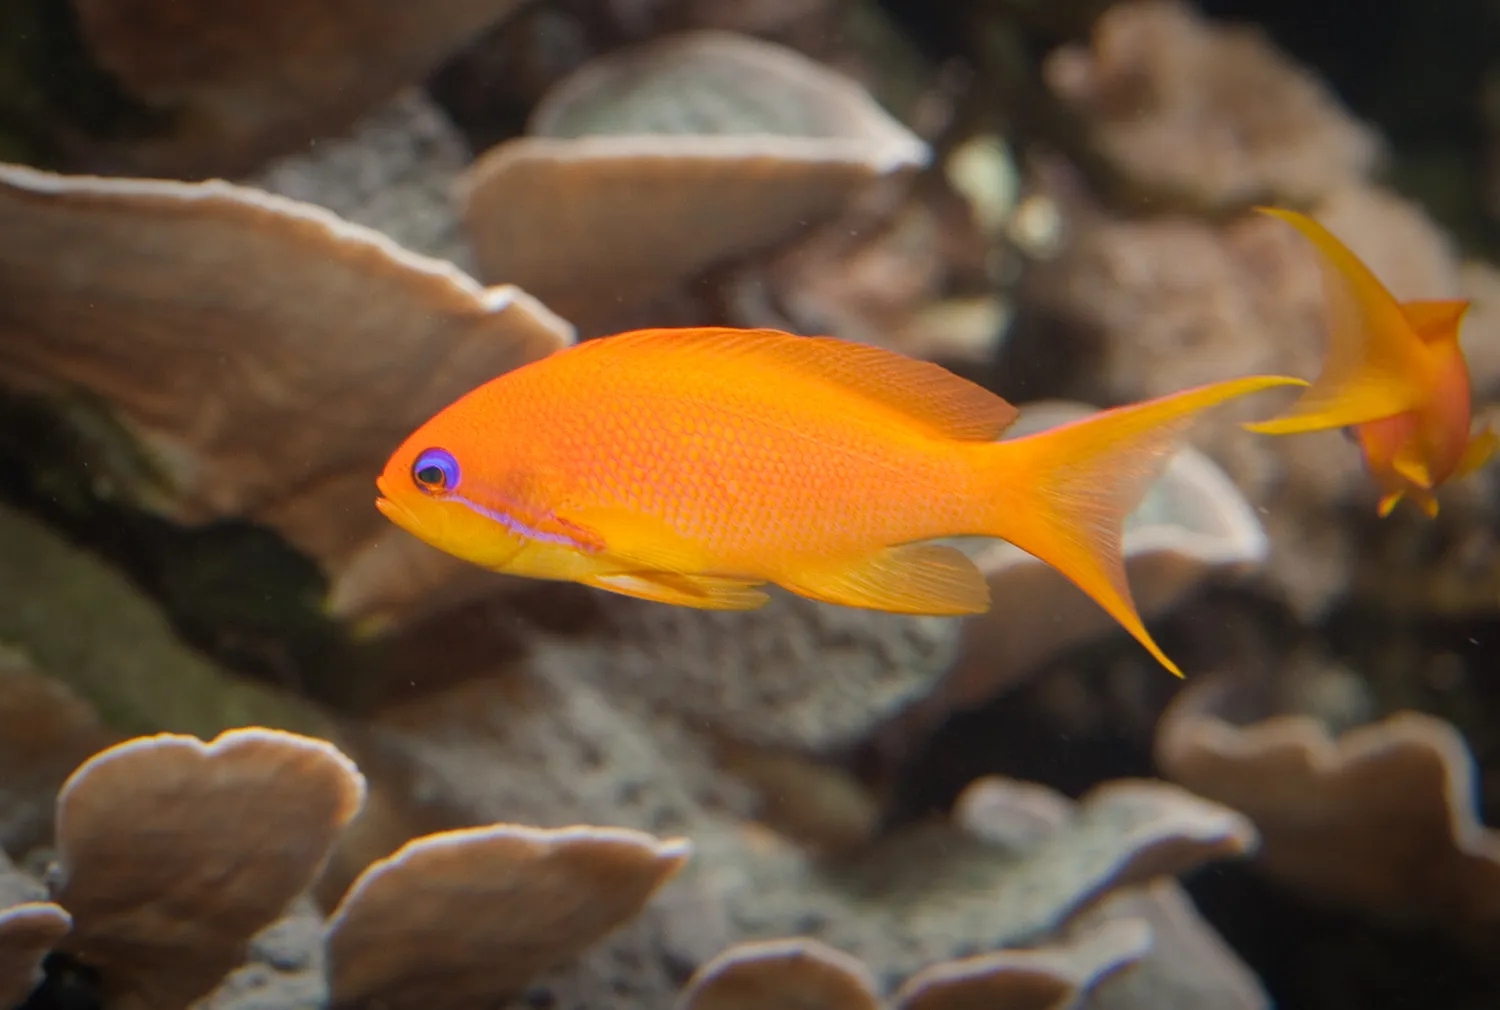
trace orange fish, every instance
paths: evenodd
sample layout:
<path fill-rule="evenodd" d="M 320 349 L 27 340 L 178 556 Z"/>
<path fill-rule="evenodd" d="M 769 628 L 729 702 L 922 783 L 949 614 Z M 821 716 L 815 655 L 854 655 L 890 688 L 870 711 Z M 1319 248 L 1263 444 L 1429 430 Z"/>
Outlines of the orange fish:
<path fill-rule="evenodd" d="M 1489 429 L 1471 436 L 1470 386 L 1466 362 L 1458 340 L 1459 328 L 1470 303 L 1464 300 L 1397 301 L 1364 264 L 1330 232 L 1308 216 L 1282 209 L 1256 208 L 1296 227 L 1319 250 L 1326 301 L 1328 348 L 1323 371 L 1285 416 L 1244 427 L 1265 434 L 1287 434 L 1351 427 L 1369 469 L 1384 492 L 1377 511 L 1386 517 L 1403 497 L 1409 497 L 1431 518 L 1439 512 L 1433 490 L 1445 481 L 1469 474 L 1491 457 L 1500 442 Z"/>
<path fill-rule="evenodd" d="M 864 344 L 764 330 L 708 329 L 644 330 L 583 342 L 496 378 L 465 395 L 424 424 L 393 454 L 379 480 L 378 508 L 396 524 L 436 547 L 489 569 L 517 575 L 574 582 L 635 597 L 698 608 L 754 609 L 768 599 L 758 587 L 769 582 L 814 600 L 908 614 L 961 615 L 987 611 L 990 597 L 984 576 L 962 552 L 936 539 L 971 535 L 1004 538 L 1053 566 L 1092 596 L 1176 675 L 1182 675 L 1149 637 L 1131 599 L 1121 555 L 1122 525 L 1195 413 L 1243 394 L 1302 380 L 1267 376 L 1227 381 L 1108 411 L 1027 437 L 995 442 L 1019 412 L 1000 397 L 939 367 Z"/>

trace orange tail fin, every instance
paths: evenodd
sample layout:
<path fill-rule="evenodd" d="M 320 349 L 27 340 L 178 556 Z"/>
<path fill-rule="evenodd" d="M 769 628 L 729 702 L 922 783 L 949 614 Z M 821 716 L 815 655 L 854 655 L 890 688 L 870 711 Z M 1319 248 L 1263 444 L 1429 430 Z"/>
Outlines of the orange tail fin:
<path fill-rule="evenodd" d="M 1302 380 L 1283 376 L 1254 376 L 1197 387 L 1148 401 L 1122 406 L 1032 435 L 984 446 L 984 466 L 997 488 L 984 532 L 1008 541 L 1055 568 L 1093 598 L 1177 677 L 1183 674 L 1150 637 L 1137 611 L 1127 582 L 1122 550 L 1124 520 L 1160 473 L 1197 413 L 1236 397 L 1279 386 L 1307 384 Z"/>
<path fill-rule="evenodd" d="M 1293 226 L 1316 248 L 1322 275 L 1327 325 L 1327 350 L 1319 377 L 1284 416 L 1244 427 L 1260 434 L 1290 434 L 1346 427 L 1401 414 L 1416 407 L 1424 397 L 1429 358 L 1419 326 L 1456 325 L 1462 314 L 1455 303 L 1414 303 L 1412 318 L 1364 264 L 1345 245 L 1319 223 L 1302 214 L 1278 208 L 1256 208 Z"/>

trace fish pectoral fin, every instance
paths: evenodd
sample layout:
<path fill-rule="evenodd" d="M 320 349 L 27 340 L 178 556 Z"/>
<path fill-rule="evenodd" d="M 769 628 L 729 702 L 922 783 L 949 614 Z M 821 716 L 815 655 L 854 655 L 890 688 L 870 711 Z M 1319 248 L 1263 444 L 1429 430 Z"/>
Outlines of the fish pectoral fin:
<path fill-rule="evenodd" d="M 1487 428 L 1470 438 L 1454 474 L 1456 478 L 1468 476 L 1488 462 L 1500 447 L 1500 437 Z"/>
<path fill-rule="evenodd" d="M 709 576 L 653 571 L 631 571 L 592 575 L 582 580 L 584 584 L 619 594 L 657 602 L 702 609 L 725 610 L 752 610 L 763 606 L 769 599 L 768 595 L 755 587 L 758 583 Z"/>
<path fill-rule="evenodd" d="M 560 510 L 559 517 L 596 535 L 607 554 L 623 568 L 647 570 L 654 572 L 691 572 L 703 570 L 707 565 L 701 549 L 663 520 L 631 509 L 611 506 L 586 506 Z"/>
<path fill-rule="evenodd" d="M 990 600 L 988 583 L 972 561 L 956 548 L 933 544 L 911 544 L 889 547 L 840 566 L 802 571 L 792 580 L 777 579 L 778 584 L 799 595 L 824 602 L 890 612 L 920 615 L 954 616 L 987 612 Z"/>

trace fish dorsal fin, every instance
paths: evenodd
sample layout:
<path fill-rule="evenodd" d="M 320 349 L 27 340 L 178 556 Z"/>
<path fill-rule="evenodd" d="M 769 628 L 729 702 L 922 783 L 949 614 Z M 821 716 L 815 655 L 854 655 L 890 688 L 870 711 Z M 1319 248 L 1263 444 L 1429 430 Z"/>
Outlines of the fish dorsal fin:
<path fill-rule="evenodd" d="M 1425 393 L 1421 378 L 1429 371 L 1428 351 L 1399 303 L 1364 264 L 1338 238 L 1310 217 L 1280 208 L 1256 208 L 1293 226 L 1317 248 L 1326 302 L 1327 350 L 1321 374 L 1285 416 L 1246 427 L 1266 434 L 1283 434 L 1355 425 L 1403 413 L 1416 407 Z"/>
<path fill-rule="evenodd" d="M 935 364 L 907 357 L 875 346 L 829 337 L 808 337 L 767 329 L 705 328 L 640 330 L 587 342 L 612 345 L 619 351 L 629 346 L 710 355 L 730 366 L 737 362 L 761 361 L 783 371 L 815 376 L 900 412 L 937 435 L 965 441 L 994 440 L 1017 419 L 1018 411 L 1003 398 Z"/>
<path fill-rule="evenodd" d="M 1400 304 L 1401 310 L 1413 328 L 1427 342 L 1437 342 L 1457 339 L 1461 323 L 1471 304 L 1467 299 L 1451 299 L 1447 300 L 1425 300 L 1404 302 Z"/>

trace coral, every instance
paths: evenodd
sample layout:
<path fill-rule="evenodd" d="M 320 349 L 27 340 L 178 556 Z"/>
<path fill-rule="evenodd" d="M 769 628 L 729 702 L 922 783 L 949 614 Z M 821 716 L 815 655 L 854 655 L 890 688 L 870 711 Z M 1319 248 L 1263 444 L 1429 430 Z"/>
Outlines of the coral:
<path fill-rule="evenodd" d="M 1250 1010 L 1269 1010 L 1269 1000 L 1252 973 L 1197 912 L 1177 881 L 1168 876 L 1154 876 L 1147 864 L 1127 875 L 1140 882 L 1119 886 L 1089 903 L 1069 921 L 1063 933 L 1074 940 L 1124 923 L 1150 923 L 1149 950 L 1139 951 L 1123 968 L 1094 983 L 1082 1004 L 1093 1010 L 1144 1006 L 1196 1008 L 1209 1006 Z M 973 832 L 1014 850 L 1040 852 L 1063 836 L 1080 816 L 1088 816 L 1089 798 L 1078 805 L 1050 789 L 991 775 L 974 783 L 959 797 L 954 814 Z M 1224 841 L 1228 849 L 1251 846 L 1256 832 L 1243 821 Z M 1129 785 L 1110 787 L 1128 797 Z M 1205 821 L 1205 838 L 1214 831 Z M 1143 791 L 1135 800 L 1151 795 Z"/>
<path fill-rule="evenodd" d="M 809 231 L 780 250 L 726 271 L 719 291 L 729 318 L 735 325 L 776 328 L 803 333 L 823 333 L 886 347 L 920 358 L 973 365 L 990 360 L 1009 320 L 1010 306 L 995 290 L 996 259 L 978 209 L 929 174 L 907 192 L 875 193 L 830 222 Z"/>
<path fill-rule="evenodd" d="M 312 938 L 303 926 L 310 910 L 296 901 L 310 886 L 365 796 L 363 777 L 337 749 L 322 741 L 258 727 L 229 731 L 210 742 L 169 734 L 133 739 L 94 755 L 73 773 L 57 800 L 57 859 L 46 880 L 56 904 L 24 902 L 0 911 L 0 963 L 7 988 L 48 949 L 63 950 L 97 974 L 109 1006 L 142 1007 L 231 1006 L 275 992 L 333 1006 L 427 1006 L 442 986 L 441 1006 L 490 1006 L 518 992 L 530 977 L 583 948 L 634 915 L 687 856 L 686 843 L 618 829 L 576 828 L 552 831 L 502 824 L 425 836 L 366 868 Z M 293 971 L 269 978 L 250 963 L 229 976 L 225 991 L 209 995 L 249 954 Z M 453 944 L 453 922 L 492 922 L 496 928 L 476 929 L 475 947 Z M 537 934 L 538 916 L 517 916 L 518 908 L 547 909 L 552 932 Z M 322 954 L 312 959 L 302 949 L 310 938 Z"/>
<path fill-rule="evenodd" d="M 0 905 L 0 1005 L 9 1006 L 21 1003 L 41 978 L 41 959 L 66 933 L 70 925 L 69 917 L 58 906 L 45 902 L 29 902 L 11 905 Z"/>
<path fill-rule="evenodd" d="M 1159 726 L 1155 756 L 1165 775 L 1195 791 L 1246 813 L 1264 838 L 1255 865 L 1305 895 L 1397 920 L 1458 925 L 1495 922 L 1500 916 L 1500 833 L 1485 827 L 1476 813 L 1473 760 L 1462 737 L 1449 723 L 1420 713 L 1402 712 L 1332 735 L 1319 719 L 1306 714 L 1257 712 L 1256 695 L 1234 681 L 1204 679 L 1177 697 Z M 1255 722 L 1251 712 L 1268 717 Z"/>
<path fill-rule="evenodd" d="M 357 120 L 347 137 L 323 139 L 311 149 L 272 161 L 243 183 L 297 201 L 326 208 L 347 221 L 384 234 L 406 250 L 450 262 L 472 276 L 472 256 L 451 201 L 452 189 L 471 157 L 464 141 L 440 109 L 423 92 L 411 89 Z"/>
<path fill-rule="evenodd" d="M 363 803 L 364 783 L 356 769 L 331 745 L 278 731 L 252 729 L 227 732 L 206 746 L 195 738 L 166 734 L 127 741 L 92 757 L 75 771 L 58 795 L 56 821 L 57 863 L 50 880 L 52 896 L 73 918 L 61 947 L 102 973 L 111 1005 L 163 1008 L 185 1007 L 211 990 L 225 974 L 243 960 L 250 937 L 273 922 L 319 873 L 338 835 Z"/>
<path fill-rule="evenodd" d="M 864 738 L 877 724 L 926 695 L 958 656 L 962 624 L 940 618 L 891 615 L 820 603 L 777 591 L 768 605 L 752 612 L 714 612 L 662 607 L 623 598 L 599 601 L 607 622 L 597 642 L 547 658 L 547 663 L 581 669 L 616 696 L 656 705 L 694 724 L 708 724 L 744 742 L 816 752 L 836 752 Z"/>
<path fill-rule="evenodd" d="M 875 983 L 861 963 L 817 941 L 767 941 L 739 944 L 702 967 L 690 982 L 678 1005 L 680 1010 L 866 1010 L 962 1010 L 969 1007 L 991 1007 L 1000 1010 L 1045 1010 L 1070 1005 L 1112 972 L 1142 956 L 1152 937 L 1137 921 L 1114 922 L 1076 940 L 1038 948 L 999 952 L 936 965 L 910 978 L 886 1004 L 878 998 Z"/>
<path fill-rule="evenodd" d="M 897 978 L 958 954 L 1027 942 L 1055 927 L 1093 896 L 1125 883 L 1239 853 L 1254 842 L 1245 820 L 1163 784 L 1121 783 L 1100 789 L 1044 848 L 1023 853 L 982 843 L 945 824 L 924 825 L 873 843 L 866 851 L 844 851 L 836 865 L 815 865 L 788 843 L 739 826 L 744 804 L 706 764 L 703 746 L 623 697 L 606 697 L 607 682 L 586 682 L 573 663 L 557 663 L 525 678 L 515 669 L 499 680 L 476 681 L 379 716 L 371 740 L 361 743 L 411 763 L 414 790 L 450 817 L 472 823 L 501 819 L 546 825 L 570 823 L 572 817 L 692 837 L 697 856 L 672 886 L 698 895 L 692 901 L 733 937 L 770 940 L 795 932 L 837 947 Z"/>
<path fill-rule="evenodd" d="M 1047 57 L 1045 80 L 1067 116 L 1076 117 L 1092 163 L 1108 171 L 1113 185 L 1133 200 L 1210 211 L 1233 209 L 1254 202 L 1306 203 L 1367 176 L 1382 149 L 1372 129 L 1352 120 L 1324 84 L 1273 47 L 1260 30 L 1247 26 L 1214 24 L 1178 0 L 1137 0 L 1112 5 L 1095 23 L 1089 45 L 1064 46 Z"/>
<path fill-rule="evenodd" d="M 211 993 L 193 1004 L 194 1010 L 326 1010 L 329 992 L 324 944 L 325 920 L 317 905 L 306 897 L 294 903 L 286 915 L 251 939 L 245 963 L 230 972 Z"/>
<path fill-rule="evenodd" d="M 790 1010 L 880 1010 L 875 982 L 865 966 L 857 959 L 817 941 L 783 940 L 745 943 L 723 953 L 701 967 L 685 989 L 679 1006 L 684 1010 L 753 1010 L 760 1007 L 786 1007 Z"/>
<path fill-rule="evenodd" d="M 932 968 L 909 980 L 898 995 L 897 1006 L 905 1010 L 962 1010 L 979 1006 L 1045 1010 L 1070 1006 L 1086 999 L 1094 986 L 1107 983 L 1112 973 L 1137 962 L 1145 953 L 1153 938 L 1138 919 L 1107 923 L 1094 930 L 1078 930 L 1066 941 L 1039 948 L 983 954 Z"/>
<path fill-rule="evenodd" d="M 1500 397 L 1500 269 L 1486 262 L 1471 260 L 1464 263 L 1459 270 L 1456 295 L 1470 299 L 1472 303 L 1460 333 L 1460 340 L 1469 368 L 1471 382 L 1476 400 L 1490 404 Z"/>
<path fill-rule="evenodd" d="M 1199 914 L 1179 882 L 1162 877 L 1150 883 L 1113 892 L 1077 918 L 1073 928 L 1080 929 L 1125 918 L 1150 924 L 1151 948 L 1147 954 L 1096 984 L 1083 1004 L 1090 1010 L 1120 1010 L 1148 1006 L 1163 1010 L 1197 1010 L 1211 1006 L 1215 1010 L 1271 1010 L 1272 1002 L 1257 978 Z"/>
<path fill-rule="evenodd" d="M 96 974 L 110 1006 L 164 1008 L 199 1006 L 490 1007 L 526 992 L 528 1000 L 576 1000 L 580 1006 L 666 1006 L 664 984 L 627 981 L 647 967 L 633 954 L 602 977 L 588 972 L 591 960 L 655 936 L 648 960 L 678 957 L 692 976 L 679 999 L 680 1007 L 807 1006 L 809 992 L 850 1007 L 877 1006 L 888 991 L 894 1008 L 960 1008 L 980 1000 L 1016 1008 L 1056 1006 L 1087 993 L 1118 968 L 1147 956 L 1154 934 L 1143 918 L 1095 913 L 1069 923 L 1072 914 L 1109 890 L 1241 851 L 1254 840 L 1239 817 L 1162 785 L 1120 783 L 1082 801 L 1074 817 L 1024 853 L 981 845 L 962 854 L 964 834 L 950 827 L 917 842 L 956 850 L 947 898 L 927 899 L 877 866 L 858 892 L 802 863 L 797 878 L 774 881 L 764 873 L 799 865 L 788 850 L 762 844 L 703 813 L 694 822 L 694 843 L 619 827 L 536 828 L 505 821 L 425 835 L 363 869 L 324 922 L 302 896 L 365 796 L 364 777 L 342 753 L 324 741 L 253 727 L 228 731 L 209 743 L 171 733 L 132 739 L 90 757 L 74 772 L 57 798 L 57 860 L 46 875 L 54 905 L 40 901 L 41 889 L 0 864 L 0 969 L 8 992 L 30 989 L 42 953 L 55 948 Z M 812 926 L 808 889 L 822 891 L 823 912 L 840 920 Z M 977 801 L 963 817 L 972 827 L 1000 806 Z M 885 946 L 878 980 L 858 957 Z M 725 948 L 719 916 L 748 938 Z M 980 949 L 1029 945 L 946 960 L 977 939 Z M 878 890 L 897 902 L 869 922 Z M 789 897 L 803 908 L 786 920 L 775 906 Z M 772 915 L 753 926 L 752 904 L 769 905 Z M 746 872 L 761 878 L 750 893 L 736 893 Z M 983 884 L 999 867 L 1009 884 Z"/>
<path fill-rule="evenodd" d="M 392 446 L 425 418 L 477 383 L 562 346 L 573 338 L 569 326 L 516 287 L 482 288 L 450 264 L 407 252 L 379 233 L 350 224 L 319 208 L 220 182 L 197 184 L 57 176 L 10 165 L 0 168 L 0 306 L 0 380 L 17 389 L 52 392 L 80 388 L 103 400 L 145 446 L 164 487 L 127 486 L 120 493 L 147 502 L 181 523 L 235 516 L 268 525 L 321 563 L 332 577 L 331 607 L 350 617 L 393 611 L 468 569 L 390 528 L 372 507 L 372 479 Z"/>
<path fill-rule="evenodd" d="M 606 332 L 622 311 L 670 292 L 711 267 L 786 242 L 809 225 L 834 217 L 875 180 L 921 166 L 928 157 L 926 145 L 887 115 L 855 83 L 776 45 L 720 32 L 688 32 L 594 61 L 552 89 L 533 112 L 528 136 L 501 143 L 477 159 L 460 188 L 464 215 L 483 277 L 505 278 L 535 293 L 578 324 L 585 333 Z"/>
<path fill-rule="evenodd" d="M 363 112 L 417 81 L 466 41 L 521 6 L 517 0 L 439 0 L 416 7 L 399 0 L 323 4 L 286 0 L 249 6 L 221 5 L 186 8 L 161 0 L 71 0 L 89 56 L 135 100 L 169 116 L 167 128 L 127 143 L 85 145 L 85 161 L 117 171 L 184 177 L 245 173 L 267 158 L 297 150 L 314 138 L 341 132 Z"/>
<path fill-rule="evenodd" d="M 364 871 L 329 921 L 326 941 L 332 1007 L 380 1006 L 394 1009 L 430 1007 L 433 992 L 442 992 L 444 1008 L 488 1007 L 518 995 L 538 972 L 556 966 L 630 918 L 687 860 L 690 848 L 684 839 L 662 841 L 644 833 L 619 829 L 577 828 L 547 831 L 508 824 L 425 836 Z M 469 943 L 454 943 L 452 923 L 461 921 L 474 938 Z"/>
<path fill-rule="evenodd" d="M 46 839 L 49 830 L 54 797 L 73 769 L 90 755 L 114 742 L 116 735 L 103 725 L 94 710 L 60 682 L 36 672 L 22 653 L 0 646 L 0 851 L 25 852 Z"/>

